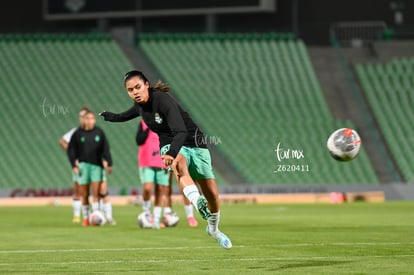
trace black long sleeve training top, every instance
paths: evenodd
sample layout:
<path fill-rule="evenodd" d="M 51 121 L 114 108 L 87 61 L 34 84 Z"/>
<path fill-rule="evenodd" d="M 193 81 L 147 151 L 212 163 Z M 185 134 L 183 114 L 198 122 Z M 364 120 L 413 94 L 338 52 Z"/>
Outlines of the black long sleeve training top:
<path fill-rule="evenodd" d="M 138 129 L 136 135 L 136 142 L 138 146 L 143 145 L 146 141 L 147 138 L 149 134 L 150 129 L 148 128 L 145 130 L 143 130 L 143 127 L 141 121 L 138 126 Z"/>
<path fill-rule="evenodd" d="M 203 140 L 204 135 L 191 118 L 188 113 L 183 110 L 169 93 L 155 90 L 151 88 L 149 91 L 149 100 L 144 104 L 135 103 L 131 108 L 124 112 L 117 114 L 109 112 L 104 112 L 101 114 L 106 121 L 117 122 L 124 122 L 135 118 L 141 115 L 149 129 L 158 134 L 160 142 L 160 148 L 168 144 L 172 144 L 169 150 L 166 154 L 175 158 L 179 152 L 182 146 L 206 148 L 206 143 L 197 141 Z"/>
<path fill-rule="evenodd" d="M 109 166 L 112 166 L 112 158 L 110 153 L 109 144 L 103 131 L 98 127 L 94 127 L 93 129 L 88 131 L 78 128 L 73 135 L 69 144 L 67 152 L 70 161 L 73 168 L 75 165 L 75 161 L 79 159 L 79 162 L 85 162 L 97 165 L 103 167 L 102 161 L 103 159 L 107 161 Z"/>

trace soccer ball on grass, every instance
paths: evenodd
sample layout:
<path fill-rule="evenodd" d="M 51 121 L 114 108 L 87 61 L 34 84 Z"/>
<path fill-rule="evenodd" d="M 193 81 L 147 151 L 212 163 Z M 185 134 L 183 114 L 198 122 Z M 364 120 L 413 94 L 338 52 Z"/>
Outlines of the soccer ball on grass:
<path fill-rule="evenodd" d="M 93 211 L 91 215 L 90 213 L 90 224 L 94 226 L 101 226 L 105 224 L 107 222 L 105 217 L 103 213 L 101 211 L 97 210 L 95 211 Z"/>
<path fill-rule="evenodd" d="M 153 228 L 153 220 L 152 216 L 147 214 L 144 212 L 140 214 L 139 214 L 137 218 L 137 222 L 139 226 L 140 227 L 144 229 L 148 229 Z"/>
<path fill-rule="evenodd" d="M 166 214 L 163 219 L 163 222 L 166 227 L 174 227 L 178 224 L 179 220 L 179 217 L 175 212 L 171 212 L 171 213 Z"/>

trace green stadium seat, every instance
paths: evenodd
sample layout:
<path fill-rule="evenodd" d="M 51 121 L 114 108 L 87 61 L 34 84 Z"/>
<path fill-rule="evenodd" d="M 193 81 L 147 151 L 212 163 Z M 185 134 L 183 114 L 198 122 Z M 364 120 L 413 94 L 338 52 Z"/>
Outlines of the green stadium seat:
<path fill-rule="evenodd" d="M 393 156 L 401 171 L 406 182 L 413 182 L 414 178 L 414 171 L 412 168 L 412 153 L 414 150 L 414 144 L 408 138 L 414 136 L 414 131 L 411 125 L 411 121 L 414 116 L 414 112 L 412 106 L 413 99 L 414 81 L 412 75 L 413 70 L 414 58 L 404 58 L 400 59 L 395 59 L 387 63 L 381 64 L 374 64 L 356 65 L 356 71 L 373 111 L 376 119 L 385 138 Z"/>
<path fill-rule="evenodd" d="M 58 141 L 62 135 L 77 124 L 77 112 L 85 103 L 96 112 L 107 109 L 118 111 L 124 110 L 131 103 L 126 96 L 117 94 L 122 91 L 122 73 L 130 69 L 131 65 L 117 45 L 108 35 L 98 34 L 12 34 L 0 36 L 0 58 L 6 66 L 0 66 L 0 81 L 2 85 L 2 92 L 0 96 L 0 107 L 3 111 L 2 126 L 0 131 L 2 156 L 0 160 L 2 171 L 0 178 L 0 187 L 5 188 L 72 188 L 70 167 L 66 155 L 59 146 Z M 114 173 L 109 178 L 109 186 L 126 187 L 136 186 L 139 182 L 136 165 L 136 147 L 134 137 L 137 121 L 116 125 L 105 123 L 98 117 L 98 125 L 104 129 L 109 139 L 114 160 Z M 58 107 L 68 108 L 68 113 L 57 113 Z M 43 110 L 46 106 L 46 117 Z"/>

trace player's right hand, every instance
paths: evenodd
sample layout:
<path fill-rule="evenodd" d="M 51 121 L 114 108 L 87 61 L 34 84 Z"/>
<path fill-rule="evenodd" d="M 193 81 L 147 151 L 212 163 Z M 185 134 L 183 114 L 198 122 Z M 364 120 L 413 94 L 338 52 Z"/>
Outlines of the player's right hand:
<path fill-rule="evenodd" d="M 79 168 L 76 166 L 72 168 L 73 173 L 77 174 L 78 176 L 79 172 Z"/>
<path fill-rule="evenodd" d="M 105 121 L 107 121 L 109 117 L 109 115 L 110 117 L 112 113 L 105 111 L 101 111 L 103 112 L 98 113 L 98 115 L 103 117 Z"/>

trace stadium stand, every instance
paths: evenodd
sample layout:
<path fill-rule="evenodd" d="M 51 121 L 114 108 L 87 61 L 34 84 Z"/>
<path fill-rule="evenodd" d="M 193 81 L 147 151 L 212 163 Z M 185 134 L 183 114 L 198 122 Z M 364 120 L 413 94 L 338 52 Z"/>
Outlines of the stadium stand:
<path fill-rule="evenodd" d="M 413 76 L 414 70 L 414 58 L 399 58 L 385 63 L 373 64 L 360 64 L 356 66 L 356 71 L 366 96 L 381 130 L 385 138 L 393 156 L 398 164 L 406 182 L 414 182 L 414 171 L 412 168 L 412 153 L 414 150 L 414 145 L 409 138 L 414 136 L 414 132 L 410 122 L 414 114 L 412 106 L 414 99 L 413 93 L 414 89 L 414 80 Z"/>
<path fill-rule="evenodd" d="M 215 143 L 224 155 L 228 158 L 244 177 L 248 183 L 277 183 L 286 184 L 317 183 L 335 184 L 339 183 L 360 184 L 378 183 L 377 178 L 364 149 L 355 161 L 344 163 L 339 163 L 330 158 L 326 148 L 327 136 L 337 128 L 354 126 L 351 121 L 335 121 L 329 110 L 316 78 L 304 43 L 288 34 L 161 34 L 152 35 L 144 34 L 139 36 L 138 45 L 146 54 L 166 81 L 172 86 L 174 94 L 192 114 L 200 126 L 209 137 L 207 141 Z M 278 160 L 277 145 L 290 158 Z M 303 151 L 303 156 L 294 155 L 295 152 Z"/>
<path fill-rule="evenodd" d="M 78 123 L 78 110 L 86 103 L 95 113 L 107 109 L 122 111 L 131 104 L 126 95 L 122 94 L 122 73 L 132 68 L 130 63 L 109 36 L 99 34 L 77 35 L 55 35 L 51 34 L 21 35 L 0 35 L 0 82 L 2 86 L 0 105 L 2 111 L 1 144 L 0 164 L 1 168 L 0 188 L 72 188 L 69 161 L 58 143 L 59 138 Z M 138 182 L 135 137 L 137 120 L 119 125 L 104 123 L 101 118 L 97 118 L 97 124 L 104 129 L 109 139 L 114 160 L 114 173 L 109 179 L 109 186 L 137 186 Z"/>

